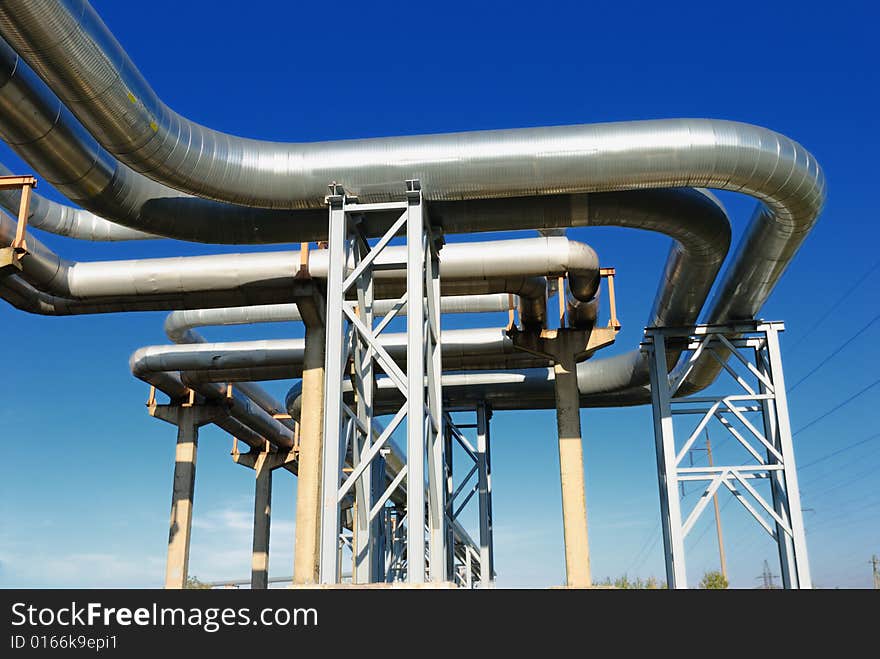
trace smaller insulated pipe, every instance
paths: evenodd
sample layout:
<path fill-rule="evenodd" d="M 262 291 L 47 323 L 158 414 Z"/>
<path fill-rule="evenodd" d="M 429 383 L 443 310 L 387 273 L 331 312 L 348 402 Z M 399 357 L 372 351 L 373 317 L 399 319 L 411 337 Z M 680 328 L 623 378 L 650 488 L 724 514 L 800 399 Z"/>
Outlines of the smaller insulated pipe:
<path fill-rule="evenodd" d="M 181 371 L 184 383 L 193 385 L 211 382 L 230 382 L 287 379 L 300 376 L 303 370 L 306 342 L 302 339 L 275 339 L 254 341 L 149 346 L 140 348 L 132 354 L 130 361 L 133 373 L 138 376 L 159 372 Z M 481 368 L 508 368 L 547 365 L 547 360 L 516 349 L 504 328 L 486 328 L 482 329 L 446 330 L 442 337 L 443 368 L 454 369 Z M 378 340 L 393 359 L 405 359 L 407 348 L 406 333 L 383 333 Z"/>
<path fill-rule="evenodd" d="M 243 436 L 233 435 L 246 442 L 245 437 L 256 435 L 259 439 L 248 443 L 259 448 L 264 447 L 262 437 L 283 449 L 289 450 L 293 445 L 293 431 L 275 419 L 265 410 L 233 386 L 232 397 L 227 397 L 226 387 L 215 383 L 204 383 L 192 388 L 208 400 L 225 401 L 230 416 L 252 432 Z M 174 369 L 165 369 L 151 370 L 138 363 L 134 359 L 130 359 L 130 366 L 134 376 L 164 392 L 174 400 L 183 400 L 190 391 L 180 380 Z"/>
<path fill-rule="evenodd" d="M 53 296 L 102 303 L 107 311 L 142 310 L 160 308 L 204 308 L 294 302 L 295 264 L 300 262 L 300 252 L 271 252 L 82 263 L 64 260 L 31 235 L 28 239 L 29 252 L 22 260 L 21 277 L 38 290 Z M 481 251 L 473 250 L 471 245 L 452 244 L 445 247 L 440 265 L 442 291 L 444 295 L 480 295 L 494 293 L 510 293 L 535 301 L 523 307 L 523 324 L 544 322 L 547 276 L 559 276 L 581 265 L 569 262 L 570 242 L 565 238 L 551 237 L 480 243 Z M 388 247 L 376 260 L 376 294 L 391 298 L 404 292 L 405 269 L 387 267 L 405 260 L 405 252 L 396 247 Z M 327 250 L 314 250 L 310 255 L 310 272 L 314 278 L 326 278 L 328 263 Z M 0 215 L 0 245 L 10 245 L 15 235 L 15 223 Z M 519 254 L 519 258 L 510 260 L 510 253 Z M 585 268 L 598 267 L 591 261 Z"/>
<path fill-rule="evenodd" d="M 156 239 L 158 236 L 120 225 L 107 220 L 88 211 L 57 203 L 32 191 L 29 208 L 28 221 L 29 227 L 40 229 L 58 235 L 92 241 L 122 241 Z M 19 210 L 21 191 L 17 189 L 0 190 L 0 205 L 16 217 Z M 9 176 L 16 175 L 6 165 L 0 162 L 0 176 Z"/>
<path fill-rule="evenodd" d="M 191 330 L 199 327 L 214 326 L 246 325 L 262 323 L 301 321 L 302 317 L 296 303 L 281 304 L 174 311 L 167 316 L 164 327 L 168 338 L 178 344 L 207 342 L 200 334 Z M 495 312 L 507 312 L 510 307 L 510 296 L 506 292 L 497 294 L 450 296 L 441 296 L 441 312 L 449 314 Z M 373 314 L 384 315 L 392 309 L 397 300 L 376 300 L 373 305 Z M 405 304 L 397 314 L 405 316 L 407 309 Z"/>

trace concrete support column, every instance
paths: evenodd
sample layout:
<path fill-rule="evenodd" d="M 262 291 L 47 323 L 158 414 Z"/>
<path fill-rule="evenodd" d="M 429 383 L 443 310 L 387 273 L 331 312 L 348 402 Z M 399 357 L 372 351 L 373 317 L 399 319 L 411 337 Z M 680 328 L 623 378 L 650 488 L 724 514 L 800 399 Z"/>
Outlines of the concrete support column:
<path fill-rule="evenodd" d="M 187 406 L 181 405 L 164 405 L 151 407 L 151 415 L 177 427 L 177 438 L 166 570 L 165 587 L 171 589 L 183 589 L 187 581 L 193 506 L 196 460 L 198 440 L 198 428 L 217 419 L 227 412 L 212 404 L 196 404 Z"/>
<path fill-rule="evenodd" d="M 577 379 L 577 363 L 598 350 L 614 343 L 618 328 L 610 326 L 606 328 L 543 330 L 539 333 L 520 331 L 514 328 L 507 332 L 517 348 L 552 360 L 554 364 L 555 388 L 565 549 L 566 581 L 568 587 L 591 587 L 591 577 L 586 506 L 584 468 L 580 418 L 580 394 Z"/>
<path fill-rule="evenodd" d="M 268 589 L 268 571 L 271 517 L 272 481 L 273 470 L 265 460 L 257 463 L 255 483 L 254 512 L 251 589 Z"/>
<path fill-rule="evenodd" d="M 295 473 L 296 451 L 292 450 L 288 452 L 279 452 L 267 443 L 262 448 L 252 446 L 250 451 L 239 454 L 235 440 L 232 454 L 233 462 L 254 470 L 255 474 L 255 483 L 251 589 L 268 589 L 268 572 L 270 537 L 273 470 L 283 468 Z"/>
<path fill-rule="evenodd" d="M 323 326 L 317 325 L 306 328 L 302 385 L 302 406 L 300 424 L 300 445 L 299 449 L 294 564 L 294 584 L 314 584 L 319 582 L 319 569 L 323 436 L 325 333 Z"/>
<path fill-rule="evenodd" d="M 176 451 L 166 568 L 165 587 L 169 589 L 184 589 L 187 580 L 190 545 L 198 436 L 198 431 L 193 408 L 179 408 Z"/>
<path fill-rule="evenodd" d="M 587 587 L 591 585 L 591 576 L 585 492 L 584 466 L 581 433 L 579 395 L 574 354 L 558 356 L 554 369 L 559 452 L 567 583 L 568 587 Z"/>

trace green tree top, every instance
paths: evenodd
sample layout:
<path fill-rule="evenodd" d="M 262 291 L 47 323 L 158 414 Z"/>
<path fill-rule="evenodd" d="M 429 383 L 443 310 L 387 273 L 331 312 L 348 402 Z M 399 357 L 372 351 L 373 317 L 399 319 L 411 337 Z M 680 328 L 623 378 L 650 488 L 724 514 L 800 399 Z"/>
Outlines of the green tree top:
<path fill-rule="evenodd" d="M 701 589 L 727 589 L 729 585 L 727 578 L 720 571 L 708 571 L 703 576 L 699 585 Z"/>

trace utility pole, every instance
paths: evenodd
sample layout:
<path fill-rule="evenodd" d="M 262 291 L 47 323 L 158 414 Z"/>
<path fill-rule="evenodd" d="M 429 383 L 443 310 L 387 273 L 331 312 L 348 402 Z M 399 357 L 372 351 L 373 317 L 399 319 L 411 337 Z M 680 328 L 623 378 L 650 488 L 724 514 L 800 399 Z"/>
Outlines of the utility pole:
<path fill-rule="evenodd" d="M 871 560 L 873 573 L 873 588 L 876 590 L 880 590 L 880 557 L 873 555 Z"/>
<path fill-rule="evenodd" d="M 716 528 L 720 561 L 721 573 L 727 581 L 727 569 L 720 515 L 717 491 L 713 495 L 713 500 Z M 709 467 L 713 467 L 713 461 L 710 440 L 707 428 L 706 431 L 706 447 Z M 877 579 L 875 570 L 875 580 Z"/>

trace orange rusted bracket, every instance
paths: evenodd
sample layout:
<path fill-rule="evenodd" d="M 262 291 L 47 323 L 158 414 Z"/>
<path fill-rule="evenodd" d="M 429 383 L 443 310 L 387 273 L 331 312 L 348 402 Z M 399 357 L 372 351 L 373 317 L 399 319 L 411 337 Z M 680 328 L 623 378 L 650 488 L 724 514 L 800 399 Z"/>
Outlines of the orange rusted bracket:
<path fill-rule="evenodd" d="M 151 385 L 148 400 L 146 404 L 147 405 L 150 416 L 154 416 L 157 407 L 156 394 L 156 387 Z"/>
<path fill-rule="evenodd" d="M 38 180 L 32 176 L 0 176 L 0 190 L 16 188 L 21 188 L 21 196 L 15 236 L 9 247 L 0 249 L 0 272 L 21 270 L 20 258 L 28 253 L 26 241 L 27 223 L 32 191 Z"/>
<path fill-rule="evenodd" d="M 37 183 L 37 179 L 32 176 L 0 176 L 0 190 L 15 188 L 21 188 L 22 192 L 19 209 L 18 221 L 15 238 L 11 246 L 14 250 L 27 251 L 25 240 L 31 195 L 33 189 Z"/>
<path fill-rule="evenodd" d="M 238 439 L 233 436 L 232 458 L 235 463 L 253 469 L 258 472 L 264 469 L 273 470 L 280 468 L 284 468 L 296 474 L 295 464 L 297 457 L 294 449 L 284 452 L 279 450 L 263 437 L 263 446 L 252 446 L 246 453 L 241 453 L 238 447 Z"/>
<path fill-rule="evenodd" d="M 622 327 L 617 317 L 616 301 L 614 283 L 614 279 L 616 272 L 615 268 L 600 268 L 600 277 L 606 278 L 608 282 L 608 291 L 610 314 L 610 318 L 608 327 L 618 331 Z"/>
<path fill-rule="evenodd" d="M 510 330 L 515 327 L 515 313 L 514 294 L 508 294 L 508 325 L 506 329 Z"/>
<path fill-rule="evenodd" d="M 300 257 L 300 266 L 296 277 L 306 278 L 310 276 L 309 269 L 309 242 L 301 242 Z"/>

